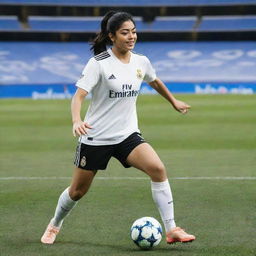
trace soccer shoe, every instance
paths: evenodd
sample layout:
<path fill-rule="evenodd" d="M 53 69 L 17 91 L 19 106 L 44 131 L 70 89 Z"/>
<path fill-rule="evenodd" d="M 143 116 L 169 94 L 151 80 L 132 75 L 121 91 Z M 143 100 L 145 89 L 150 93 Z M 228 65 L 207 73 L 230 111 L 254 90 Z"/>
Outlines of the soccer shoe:
<path fill-rule="evenodd" d="M 45 244 L 53 244 L 56 238 L 56 235 L 59 233 L 60 229 L 60 228 L 54 226 L 50 223 L 47 227 L 42 237 L 41 238 L 41 242 Z"/>
<path fill-rule="evenodd" d="M 179 227 L 175 227 L 177 228 L 174 228 L 169 232 L 166 234 L 166 240 L 168 244 L 177 243 L 175 242 L 180 242 L 184 243 L 191 242 L 196 239 L 195 236 L 187 233 L 182 229 Z"/>

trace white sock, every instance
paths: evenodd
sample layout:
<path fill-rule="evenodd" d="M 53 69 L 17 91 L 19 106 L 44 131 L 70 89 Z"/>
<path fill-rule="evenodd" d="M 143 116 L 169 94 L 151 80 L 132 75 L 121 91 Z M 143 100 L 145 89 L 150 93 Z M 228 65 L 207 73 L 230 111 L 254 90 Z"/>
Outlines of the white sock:
<path fill-rule="evenodd" d="M 161 217 L 164 224 L 165 230 L 167 232 L 176 227 L 176 225 L 174 219 L 174 210 L 172 193 L 168 179 L 166 181 L 162 182 L 155 182 L 151 181 L 151 187 L 153 199 L 157 206 Z"/>
<path fill-rule="evenodd" d="M 77 203 L 77 202 L 71 199 L 69 195 L 69 188 L 70 187 L 66 188 L 60 196 L 58 202 L 53 219 L 51 220 L 51 224 L 57 227 L 61 227 L 62 224 L 65 217 L 67 216 Z"/>

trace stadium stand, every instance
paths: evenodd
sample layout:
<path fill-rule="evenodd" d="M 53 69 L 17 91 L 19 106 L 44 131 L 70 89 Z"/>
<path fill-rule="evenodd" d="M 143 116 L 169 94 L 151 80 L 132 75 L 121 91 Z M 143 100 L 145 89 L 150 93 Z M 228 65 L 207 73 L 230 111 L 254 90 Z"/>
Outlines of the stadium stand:
<path fill-rule="evenodd" d="M 21 26 L 16 16 L 0 16 L 0 31 L 8 31 L 12 30 L 13 31 L 21 30 Z"/>
<path fill-rule="evenodd" d="M 99 31 L 100 25 L 100 21 L 101 17 L 46 17 L 34 16 L 30 16 L 29 19 L 28 24 L 31 30 L 38 31 L 54 31 L 59 32 L 57 31 L 76 32 L 95 32 Z"/>
<path fill-rule="evenodd" d="M 208 16 L 204 16 L 198 28 L 198 31 L 253 31 L 251 30 L 256 31 L 256 16 Z"/>
<path fill-rule="evenodd" d="M 254 71 L 256 66 L 256 51 L 254 42 L 198 42 L 194 43 L 188 42 L 138 42 L 134 51 L 144 54 L 148 56 L 157 72 L 158 76 L 176 93 L 240 93 L 247 94 L 256 93 L 256 76 Z M 70 97 L 75 89 L 74 83 L 78 79 L 85 64 L 91 56 L 89 44 L 78 42 L 67 43 L 49 42 L 44 43 L 38 42 L 2 42 L 0 45 L 1 49 L 0 54 L 0 67 L 1 71 L 0 82 L 0 97 L 24 97 L 43 98 Z M 143 92 L 154 93 L 152 89 L 143 84 Z"/>
<path fill-rule="evenodd" d="M 186 16 L 188 17 L 156 17 L 154 21 L 150 23 L 144 22 L 141 20 L 138 22 L 136 22 L 136 26 L 138 31 L 147 32 L 145 31 L 153 32 L 157 32 L 184 31 L 192 31 L 196 23 L 196 17 Z"/>
<path fill-rule="evenodd" d="M 131 13 L 135 16 L 141 16 L 148 21 L 152 20 L 157 16 L 181 16 L 188 15 L 192 16 L 197 15 L 227 15 L 231 14 L 233 15 L 254 14 L 256 7 L 256 0 L 210 0 L 212 1 L 204 0 L 161 0 L 157 1 L 147 0 L 124 0 L 120 1 L 112 0 L 98 0 L 100 1 L 92 0 L 75 0 L 71 1 L 65 0 L 58 0 L 54 1 L 46 0 L 38 1 L 40 0 L 23 0 L 19 1 L 15 0 L 0 0 L 0 12 L 6 15 L 18 15 L 24 19 L 27 15 L 40 16 L 103 16 L 109 9 L 115 9 L 127 11 Z"/>
<path fill-rule="evenodd" d="M 64 5 L 71 6 L 144 6 L 142 7 L 151 6 L 189 6 L 212 5 L 223 5 L 246 4 L 255 4 L 255 0 L 196 0 L 157 0 L 159 1 L 151 0 L 121 0 L 123 1 L 115 0 L 71 0 L 73 1 L 67 0 L 54 0 L 56 1 L 48 0 L 24 0 L 20 1 L 16 0 L 2 0 L 1 3 L 4 4 L 13 4 L 17 5 L 21 3 L 25 5 L 57 5 L 66 6 Z"/>
<path fill-rule="evenodd" d="M 45 97 L 70 97 L 74 90 L 74 83 L 79 76 L 84 65 L 90 56 L 89 43 L 84 43 L 91 40 L 99 30 L 101 17 L 109 10 L 128 11 L 135 17 L 139 41 L 135 50 L 148 56 L 151 60 L 159 75 L 174 92 L 199 93 L 256 93 L 256 88 L 254 72 L 256 65 L 255 43 L 256 39 L 256 0 L 160 0 L 156 1 L 150 0 L 71 0 L 0 0 L 0 97 L 32 97 L 36 98 Z M 153 93 L 147 86 L 143 85 L 143 91 Z"/>
<path fill-rule="evenodd" d="M 31 30 L 38 31 L 43 31 L 47 32 L 51 31 L 74 32 L 98 32 L 100 28 L 100 22 L 103 17 L 40 17 L 30 16 L 28 23 Z M 143 22 L 141 17 L 135 17 L 136 27 L 139 32 L 147 32 L 145 31 L 153 32 L 176 31 L 192 31 L 193 28 L 196 22 L 196 17 L 156 17 L 155 22 L 149 23 Z"/>
<path fill-rule="evenodd" d="M 184 0 L 161 0 L 157 1 L 149 0 L 125 0 L 121 1 L 113 0 L 75 0 L 71 1 L 65 0 L 58 0 L 54 1 L 46 0 L 0 0 L 0 12 L 7 16 L 11 16 L 9 21 L 5 20 L 0 26 L 0 32 L 1 40 L 10 41 L 86 41 L 91 39 L 98 30 L 100 18 L 110 9 L 127 11 L 132 13 L 136 17 L 138 34 L 141 41 L 156 41 L 160 40 L 169 41 L 183 40 L 187 41 L 214 40 L 256 40 L 255 24 L 256 10 L 256 0 L 192 0 L 188 1 Z M 19 24 L 14 25 L 15 20 L 14 15 L 18 18 Z M 13 22 L 12 26 L 7 24 Z"/>

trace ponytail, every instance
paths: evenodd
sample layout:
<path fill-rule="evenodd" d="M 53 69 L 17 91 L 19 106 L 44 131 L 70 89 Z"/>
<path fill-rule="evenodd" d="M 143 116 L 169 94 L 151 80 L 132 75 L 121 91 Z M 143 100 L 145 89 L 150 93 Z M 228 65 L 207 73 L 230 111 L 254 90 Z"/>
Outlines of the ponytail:
<path fill-rule="evenodd" d="M 107 34 L 111 33 L 114 35 L 116 31 L 120 28 L 123 22 L 130 20 L 135 24 L 135 23 L 132 17 L 129 13 L 124 12 L 108 11 L 104 17 L 101 22 L 101 31 L 100 31 L 92 42 L 92 45 L 90 49 L 93 51 L 94 55 L 100 54 L 102 52 L 107 50 L 107 45 L 111 45 L 113 43 L 112 42 Z"/>
<path fill-rule="evenodd" d="M 117 12 L 113 11 L 109 11 L 104 17 L 102 21 L 101 22 L 101 30 L 97 35 L 93 41 L 90 49 L 93 51 L 94 55 L 96 55 L 104 51 L 106 51 L 107 47 L 106 46 L 112 43 L 108 35 L 108 28 L 107 30 L 108 20 Z"/>

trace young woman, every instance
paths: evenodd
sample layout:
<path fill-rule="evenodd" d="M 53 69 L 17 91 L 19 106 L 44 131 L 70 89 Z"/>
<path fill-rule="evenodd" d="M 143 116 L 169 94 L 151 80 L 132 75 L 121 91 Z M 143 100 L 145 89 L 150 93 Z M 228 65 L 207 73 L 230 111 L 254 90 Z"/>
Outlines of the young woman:
<path fill-rule="evenodd" d="M 72 100 L 71 107 L 73 126 L 73 136 L 80 136 L 75 159 L 75 167 L 71 185 L 60 196 L 54 215 L 41 239 L 41 243 L 53 244 L 65 218 L 76 204 L 87 192 L 98 170 L 106 169 L 108 162 L 112 156 L 118 159 L 125 168 L 132 166 L 146 173 L 151 179 L 152 196 L 160 213 L 166 232 L 166 243 L 187 242 L 195 241 L 195 236 L 188 234 L 182 229 L 176 226 L 174 219 L 173 199 L 165 168 L 159 157 L 151 146 L 142 137 L 138 128 L 136 108 L 136 99 L 139 93 L 141 82 L 145 81 L 166 99 L 170 102 L 173 107 L 182 114 L 186 114 L 190 106 L 183 102 L 176 99 L 157 76 L 147 57 L 132 52 L 137 39 L 135 22 L 130 14 L 122 12 L 111 12 L 105 15 L 101 23 L 101 31 L 94 40 L 92 48 L 95 56 L 90 59 L 76 85 L 78 88 Z M 80 116 L 80 112 L 83 99 L 91 92 L 92 98 L 84 122 Z M 106 49 L 109 44 L 113 48 Z"/>

